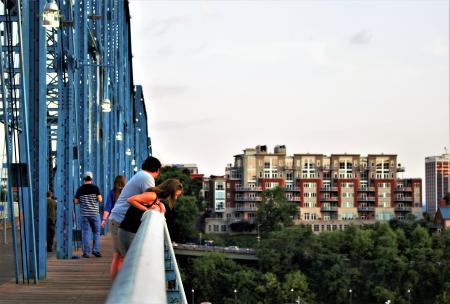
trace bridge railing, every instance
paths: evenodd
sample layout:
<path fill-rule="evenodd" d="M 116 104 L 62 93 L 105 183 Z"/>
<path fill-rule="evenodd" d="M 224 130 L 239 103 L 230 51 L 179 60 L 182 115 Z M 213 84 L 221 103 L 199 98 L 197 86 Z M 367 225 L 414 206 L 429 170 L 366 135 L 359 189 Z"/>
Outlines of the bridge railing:
<path fill-rule="evenodd" d="M 165 219 L 163 214 L 155 211 L 148 211 L 144 213 L 140 227 L 131 246 L 128 251 L 121 269 L 116 278 L 107 299 L 106 303 L 176 303 L 187 304 L 185 293 L 176 261 Z"/>

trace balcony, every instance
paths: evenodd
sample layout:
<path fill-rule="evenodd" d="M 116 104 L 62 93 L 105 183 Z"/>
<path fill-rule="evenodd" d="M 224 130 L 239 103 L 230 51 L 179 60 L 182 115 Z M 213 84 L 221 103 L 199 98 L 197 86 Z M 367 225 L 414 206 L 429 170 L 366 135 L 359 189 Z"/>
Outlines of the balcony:
<path fill-rule="evenodd" d="M 297 196 L 293 196 L 295 197 L 285 197 L 289 200 L 288 201 L 300 202 L 301 201 L 301 197 Z"/>
<path fill-rule="evenodd" d="M 320 191 L 321 190 L 323 192 L 333 192 L 338 191 L 338 188 L 336 187 L 321 187 Z"/>
<path fill-rule="evenodd" d="M 262 187 L 252 187 L 248 188 L 247 186 L 247 188 L 243 187 L 235 187 L 235 191 L 249 192 L 262 191 Z"/>
<path fill-rule="evenodd" d="M 395 197 L 395 201 L 399 201 L 412 202 L 413 200 L 413 198 L 411 197 Z"/>
<path fill-rule="evenodd" d="M 367 197 L 358 197 L 358 201 L 375 201 L 375 197 L 371 196 Z"/>
<path fill-rule="evenodd" d="M 262 198 L 260 197 L 237 197 L 236 195 L 235 200 L 236 201 L 240 202 L 251 201 L 262 201 Z"/>
<path fill-rule="evenodd" d="M 247 206 L 243 205 L 245 206 L 237 206 L 235 207 L 235 211 L 246 212 L 255 212 L 259 209 L 257 207 Z"/>
<path fill-rule="evenodd" d="M 358 191 L 361 192 L 374 192 L 375 190 L 375 188 L 373 187 L 362 187 L 358 188 Z"/>
<path fill-rule="evenodd" d="M 296 191 L 300 191 L 300 188 L 298 187 L 292 187 L 288 188 L 283 188 L 285 192 L 289 192 L 293 191 L 292 192 Z"/>
<path fill-rule="evenodd" d="M 338 197 L 322 197 L 324 196 L 320 197 L 320 201 L 325 201 L 336 202 L 338 201 Z"/>
<path fill-rule="evenodd" d="M 338 211 L 338 207 L 336 206 L 323 206 L 319 209 L 322 211 L 329 212 L 336 212 Z"/>
<path fill-rule="evenodd" d="M 357 208 L 358 212 L 374 212 L 375 210 L 375 208 L 370 206 L 358 206 Z"/>
<path fill-rule="evenodd" d="M 412 211 L 412 207 L 408 206 L 395 206 L 395 212 L 410 212 Z"/>
<path fill-rule="evenodd" d="M 398 187 L 398 186 L 394 189 L 398 192 L 412 192 L 412 188 L 410 187 Z"/>

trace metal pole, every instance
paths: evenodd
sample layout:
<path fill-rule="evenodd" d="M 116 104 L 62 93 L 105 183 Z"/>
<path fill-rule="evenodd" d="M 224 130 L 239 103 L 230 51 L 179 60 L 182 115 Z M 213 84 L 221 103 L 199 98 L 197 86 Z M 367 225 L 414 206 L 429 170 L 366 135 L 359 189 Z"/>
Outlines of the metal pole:
<path fill-rule="evenodd" d="M 234 289 L 234 303 L 237 304 L 237 291 L 238 290 Z"/>
<path fill-rule="evenodd" d="M 290 292 L 291 290 L 291 303 L 294 303 L 294 293 L 293 295 L 294 289 L 291 288 Z"/>
<path fill-rule="evenodd" d="M 195 302 L 194 293 L 195 293 L 194 289 L 191 290 L 192 296 L 192 298 L 191 303 L 194 304 Z"/>

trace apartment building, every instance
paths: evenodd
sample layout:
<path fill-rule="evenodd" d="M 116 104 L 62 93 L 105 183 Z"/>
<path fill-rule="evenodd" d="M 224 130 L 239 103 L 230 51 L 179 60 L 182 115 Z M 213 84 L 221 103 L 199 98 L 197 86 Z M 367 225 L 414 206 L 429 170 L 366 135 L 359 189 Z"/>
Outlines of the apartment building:
<path fill-rule="evenodd" d="M 449 184 L 450 162 L 450 154 L 444 154 L 440 156 L 433 156 L 425 158 L 425 186 L 426 208 L 426 212 L 433 216 L 434 216 L 438 208 L 439 201 L 444 198 L 449 191 Z"/>
<path fill-rule="evenodd" d="M 421 217 L 422 189 L 420 178 L 399 179 L 396 173 L 404 170 L 397 164 L 397 155 L 375 154 L 364 156 L 357 154 L 333 154 L 329 156 L 321 154 L 296 154 L 288 156 L 284 145 L 278 145 L 270 153 L 265 145 L 247 149 L 240 154 L 234 156 L 234 164 L 227 165 L 225 177 L 210 177 L 210 193 L 219 187 L 218 197 L 225 197 L 225 205 L 220 204 L 221 200 L 210 196 L 210 214 L 205 222 L 205 232 L 220 233 L 228 233 L 230 224 L 237 221 L 254 222 L 259 204 L 262 200 L 262 191 L 276 187 L 283 188 L 287 199 L 298 205 L 299 211 L 294 220 L 296 224 L 307 224 L 315 231 L 343 229 L 351 223 L 366 224 L 393 219 L 406 219 L 407 215 L 411 214 L 418 218 Z M 217 204 L 225 208 L 216 209 Z"/>

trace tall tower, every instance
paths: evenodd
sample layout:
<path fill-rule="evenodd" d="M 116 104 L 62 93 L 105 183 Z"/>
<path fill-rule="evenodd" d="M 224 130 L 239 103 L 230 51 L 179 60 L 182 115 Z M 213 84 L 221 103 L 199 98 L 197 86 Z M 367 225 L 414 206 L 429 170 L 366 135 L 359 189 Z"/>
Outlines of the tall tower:
<path fill-rule="evenodd" d="M 438 207 L 439 202 L 449 191 L 449 184 L 450 162 L 450 154 L 444 154 L 441 156 L 433 156 L 425 158 L 425 178 L 426 188 L 425 186 L 426 194 L 426 212 L 433 216 L 436 212 Z"/>

